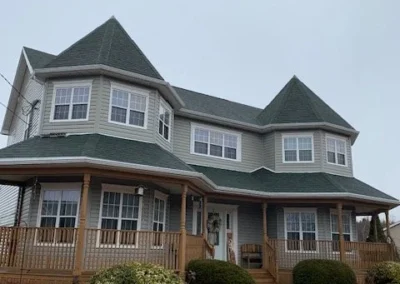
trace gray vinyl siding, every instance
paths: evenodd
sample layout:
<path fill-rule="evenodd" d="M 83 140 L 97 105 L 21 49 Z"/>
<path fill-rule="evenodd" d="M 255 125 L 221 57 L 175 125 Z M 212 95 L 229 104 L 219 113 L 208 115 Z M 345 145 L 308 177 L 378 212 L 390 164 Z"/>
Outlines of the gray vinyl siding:
<path fill-rule="evenodd" d="M 101 92 L 100 77 L 89 77 L 71 80 L 64 80 L 50 81 L 46 82 L 46 89 L 44 99 L 43 119 L 41 132 L 42 134 L 55 133 L 91 133 L 95 132 L 96 116 L 96 112 L 98 108 L 98 101 L 97 99 Z M 63 121 L 51 122 L 50 119 L 54 93 L 54 83 L 57 82 L 80 81 L 78 80 L 93 80 L 92 83 L 88 121 Z"/>
<path fill-rule="evenodd" d="M 269 168 L 270 169 L 275 170 L 275 133 L 273 132 L 265 135 L 263 139 L 264 141 L 264 145 L 263 149 L 264 153 L 264 159 L 265 167 Z"/>
<path fill-rule="evenodd" d="M 323 171 L 329 173 L 338 175 L 349 176 L 353 176 L 353 165 L 352 160 L 351 143 L 350 138 L 344 136 L 340 136 L 335 134 L 331 134 L 326 132 L 322 132 L 322 163 Z M 327 156 L 326 140 L 327 136 L 340 138 L 346 141 L 346 154 L 347 164 L 346 166 L 331 164 L 328 163 Z"/>
<path fill-rule="evenodd" d="M 12 120 L 10 128 L 10 135 L 8 138 L 8 145 L 14 144 L 24 140 L 25 131 L 29 122 L 30 108 L 30 103 L 36 100 L 41 100 L 44 90 L 44 86 L 36 81 L 30 78 L 31 76 L 27 68 L 25 73 L 21 89 L 21 93 L 25 99 L 20 98 L 18 102 L 15 110 L 15 114 Z M 30 138 L 38 134 L 39 122 L 39 116 L 41 105 L 41 103 L 39 102 L 33 112 L 32 127 L 31 125 Z"/>
<path fill-rule="evenodd" d="M 243 131 L 237 131 L 230 128 L 226 128 L 227 131 L 231 131 L 241 133 L 242 146 L 241 151 L 241 161 L 233 161 L 226 159 L 198 155 L 190 153 L 191 139 L 191 120 L 176 115 L 175 119 L 175 123 L 173 131 L 174 135 L 173 153 L 186 162 L 190 164 L 220 168 L 239 171 L 252 171 L 257 168 L 262 166 L 264 164 L 263 159 L 264 156 L 261 151 L 263 147 L 263 140 L 261 135 Z M 208 125 L 210 124 L 199 123 L 203 125 Z M 214 126 L 223 129 L 222 127 Z"/>
<path fill-rule="evenodd" d="M 145 128 L 136 127 L 128 125 L 124 125 L 113 123 L 108 122 L 109 118 L 110 95 L 111 89 L 111 82 L 120 83 L 117 81 L 108 79 L 107 77 L 103 77 L 101 97 L 100 107 L 99 111 L 100 111 L 98 123 L 99 123 L 99 133 L 112 136 L 119 137 L 147 142 L 154 143 L 156 114 L 157 112 L 158 117 L 158 105 L 156 113 L 155 110 L 156 104 L 158 104 L 157 96 L 157 92 L 154 90 L 149 90 L 147 121 L 147 127 Z M 158 126 L 158 119 L 157 121 L 157 128 Z"/>
<path fill-rule="evenodd" d="M 19 188 L 14 186 L 0 185 L 0 226 L 13 226 L 14 224 L 16 214 L 18 197 Z"/>
<path fill-rule="evenodd" d="M 313 131 L 306 131 L 300 132 L 299 131 L 293 132 L 275 132 L 275 170 L 278 172 L 319 172 L 322 170 L 321 161 L 321 140 L 322 138 L 321 131 Z M 283 134 L 303 134 L 301 133 L 313 134 L 314 154 L 314 162 L 306 163 L 298 163 L 300 162 L 292 163 L 283 163 L 283 144 L 282 140 Z"/>
<path fill-rule="evenodd" d="M 180 232 L 180 229 L 181 206 L 181 195 L 171 195 L 170 198 L 170 227 L 169 225 L 170 231 Z M 187 199 L 186 214 L 186 229 L 188 233 L 193 233 L 193 201 L 189 198 Z"/>

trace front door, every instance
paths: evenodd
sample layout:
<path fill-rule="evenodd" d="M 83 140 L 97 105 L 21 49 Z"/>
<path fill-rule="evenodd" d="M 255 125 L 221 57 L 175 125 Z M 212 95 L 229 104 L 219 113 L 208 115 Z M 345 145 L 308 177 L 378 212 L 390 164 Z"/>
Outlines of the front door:
<path fill-rule="evenodd" d="M 216 226 L 213 226 L 211 222 L 208 222 L 208 228 L 207 237 L 209 242 L 214 245 L 215 253 L 215 259 L 222 260 L 228 260 L 228 234 L 232 235 L 234 231 L 233 227 L 235 226 L 236 222 L 235 213 L 237 209 L 236 206 L 227 205 L 221 204 L 209 204 L 207 214 L 208 212 L 208 220 L 214 220 L 214 225 L 217 219 L 219 224 L 220 222 L 219 230 L 216 230 Z"/>

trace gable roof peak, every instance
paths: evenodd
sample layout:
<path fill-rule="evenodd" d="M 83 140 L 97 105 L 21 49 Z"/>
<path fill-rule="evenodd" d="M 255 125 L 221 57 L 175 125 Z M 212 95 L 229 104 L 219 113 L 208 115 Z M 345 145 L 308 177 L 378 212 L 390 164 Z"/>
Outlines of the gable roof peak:
<path fill-rule="evenodd" d="M 161 80 L 163 80 L 163 78 L 132 39 L 116 18 L 113 15 L 112 17 L 62 52 L 53 60 L 45 66 L 46 68 L 79 66 L 90 65 L 96 65 L 100 64 L 135 73 Z"/>
<path fill-rule="evenodd" d="M 259 121 L 262 125 L 273 124 L 302 123 L 328 123 L 354 130 L 354 128 L 338 114 L 309 88 L 295 75 L 294 75 L 284 87 L 257 117 Z"/>

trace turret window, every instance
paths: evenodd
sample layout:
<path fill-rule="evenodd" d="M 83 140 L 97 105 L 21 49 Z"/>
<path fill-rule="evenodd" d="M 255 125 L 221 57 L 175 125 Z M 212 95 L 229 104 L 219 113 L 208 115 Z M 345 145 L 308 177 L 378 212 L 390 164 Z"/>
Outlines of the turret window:
<path fill-rule="evenodd" d="M 331 137 L 327 138 L 327 159 L 328 163 L 342 165 L 346 165 L 346 142 L 343 140 L 335 138 L 329 138 Z"/>
<path fill-rule="evenodd" d="M 313 139 L 311 135 L 304 136 L 292 135 L 283 135 L 283 161 L 287 163 L 294 162 L 313 162 Z"/>

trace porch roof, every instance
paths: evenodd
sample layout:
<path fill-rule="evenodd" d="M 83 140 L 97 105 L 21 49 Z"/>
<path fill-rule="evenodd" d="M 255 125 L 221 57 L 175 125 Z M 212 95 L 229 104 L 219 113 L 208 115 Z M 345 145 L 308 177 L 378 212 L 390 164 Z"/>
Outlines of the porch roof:
<path fill-rule="evenodd" d="M 218 186 L 224 187 L 253 190 L 269 193 L 310 193 L 310 197 L 315 193 L 349 193 L 390 200 L 397 200 L 397 199 L 353 177 L 347 177 L 318 172 L 316 173 L 276 173 L 264 168 L 258 170 L 250 173 L 207 167 L 191 165 L 195 170 L 204 174 Z"/>
<path fill-rule="evenodd" d="M 168 151 L 155 144 L 142 142 L 96 134 L 87 134 L 83 135 L 73 135 L 58 137 L 42 137 L 38 136 L 12 145 L 0 150 L 0 159 L 48 158 L 77 157 L 86 157 L 128 163 L 139 164 L 149 166 L 165 168 L 188 171 L 195 171 L 190 166 Z"/>

